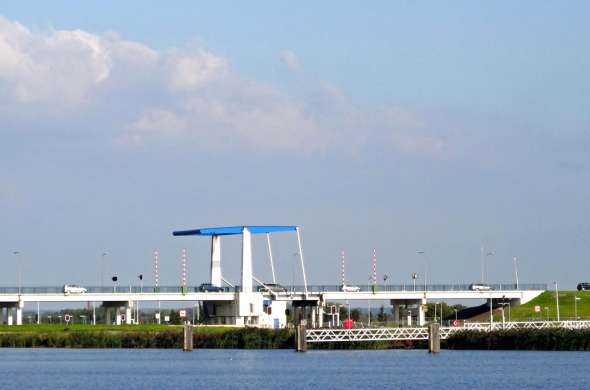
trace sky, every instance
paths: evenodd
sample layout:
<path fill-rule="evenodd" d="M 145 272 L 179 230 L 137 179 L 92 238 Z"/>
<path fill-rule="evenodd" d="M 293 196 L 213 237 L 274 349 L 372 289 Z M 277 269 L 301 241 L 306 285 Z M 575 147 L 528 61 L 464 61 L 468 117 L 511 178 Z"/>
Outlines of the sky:
<path fill-rule="evenodd" d="M 25 285 L 50 286 L 71 283 L 99 285 L 102 273 L 118 275 L 122 284 L 136 284 L 139 273 L 151 284 L 153 250 L 161 252 L 161 284 L 179 284 L 181 249 L 188 249 L 189 284 L 208 281 L 209 241 L 204 238 L 172 238 L 172 230 L 212 226 L 267 224 L 301 225 L 308 281 L 314 284 L 340 284 L 340 252 L 345 250 L 347 283 L 366 284 L 372 272 L 371 251 L 377 251 L 379 279 L 388 274 L 390 283 L 410 283 L 412 271 L 434 283 L 468 283 L 480 280 L 480 250 L 484 246 L 488 282 L 514 282 L 513 257 L 517 256 L 520 282 L 550 283 L 573 289 L 578 281 L 588 281 L 590 215 L 590 98 L 588 2 L 518 2 L 424 1 L 230 2 L 214 3 L 129 1 L 49 2 L 18 1 L 0 7 L 0 169 L 0 286 L 16 285 L 20 267 Z M 295 262 L 296 242 L 294 236 L 276 234 L 272 239 L 279 281 L 286 285 L 302 281 Z M 223 239 L 223 274 L 228 280 L 239 281 L 239 238 Z M 264 238 L 254 239 L 254 275 L 269 281 L 270 273 Z"/>

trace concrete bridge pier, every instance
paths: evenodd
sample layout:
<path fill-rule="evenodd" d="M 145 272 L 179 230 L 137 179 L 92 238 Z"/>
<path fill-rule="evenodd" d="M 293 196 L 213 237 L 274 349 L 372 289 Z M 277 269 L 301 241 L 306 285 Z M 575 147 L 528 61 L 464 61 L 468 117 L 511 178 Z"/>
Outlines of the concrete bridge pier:
<path fill-rule="evenodd" d="M 107 325 L 112 324 L 112 318 L 111 314 L 113 310 L 115 313 L 115 325 L 121 325 L 124 321 L 127 325 L 132 323 L 132 314 L 133 301 L 115 301 L 113 302 L 103 302 L 102 306 L 105 308 L 105 321 Z M 125 315 L 123 320 L 123 314 L 121 311 L 122 307 L 125 311 Z"/>
<path fill-rule="evenodd" d="M 21 326 L 22 324 L 22 316 L 23 308 L 19 304 L 16 308 L 16 324 L 17 326 Z"/>

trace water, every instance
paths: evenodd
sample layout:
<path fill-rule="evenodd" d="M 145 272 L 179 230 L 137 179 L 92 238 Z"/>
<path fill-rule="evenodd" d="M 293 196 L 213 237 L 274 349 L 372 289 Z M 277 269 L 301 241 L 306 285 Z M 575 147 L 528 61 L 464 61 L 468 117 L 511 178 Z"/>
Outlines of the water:
<path fill-rule="evenodd" d="M 582 352 L 465 351 L 444 351 L 436 356 L 421 350 L 354 351 L 310 351 L 306 353 L 297 353 L 291 350 L 196 350 L 188 354 L 178 350 L 130 350 L 28 349 L 0 349 L 0 388 L 117 389 L 227 389 L 364 389 L 493 389 L 590 389 L 590 354 Z"/>

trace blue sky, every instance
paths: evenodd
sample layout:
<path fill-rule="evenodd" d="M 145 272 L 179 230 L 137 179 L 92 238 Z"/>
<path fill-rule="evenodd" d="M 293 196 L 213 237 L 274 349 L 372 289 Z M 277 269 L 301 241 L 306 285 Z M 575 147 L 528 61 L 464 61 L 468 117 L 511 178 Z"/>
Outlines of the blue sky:
<path fill-rule="evenodd" d="M 108 251 L 106 268 L 129 284 L 138 273 L 151 274 L 151 252 L 157 247 L 163 255 L 162 283 L 177 284 L 181 249 L 189 248 L 190 281 L 199 283 L 207 278 L 207 241 L 171 238 L 173 229 L 230 224 L 301 224 L 310 280 L 315 283 L 338 283 L 340 250 L 348 252 L 349 279 L 363 284 L 370 273 L 371 248 L 377 247 L 380 274 L 387 273 L 395 283 L 408 282 L 411 271 L 423 272 L 427 261 L 432 282 L 469 282 L 479 279 L 479 249 L 482 244 L 497 254 L 488 260 L 490 280 L 512 281 L 512 256 L 518 256 L 523 281 L 559 282 L 572 288 L 587 267 L 589 250 L 589 102 L 587 2 L 372 2 L 336 2 L 293 4 L 282 2 L 196 4 L 182 1 L 168 7 L 156 2 L 88 2 L 82 10 L 68 0 L 42 4 L 24 1 L 3 6 L 0 12 L 0 229 L 5 273 L 0 274 L 0 285 L 15 284 L 16 267 L 12 250 L 20 250 L 27 284 L 98 283 L 100 253 Z M 289 284 L 293 276 L 293 237 L 276 237 L 279 278 Z M 237 240 L 229 240 L 224 259 L 226 277 L 238 280 Z M 261 241 L 258 246 L 255 273 L 270 277 Z"/>

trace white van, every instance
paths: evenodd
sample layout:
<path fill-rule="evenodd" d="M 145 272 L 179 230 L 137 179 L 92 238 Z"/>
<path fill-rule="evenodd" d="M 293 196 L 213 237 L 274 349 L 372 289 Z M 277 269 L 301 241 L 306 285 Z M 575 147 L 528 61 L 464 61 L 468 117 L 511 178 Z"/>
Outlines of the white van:
<path fill-rule="evenodd" d="M 82 294 L 87 292 L 87 290 L 86 288 L 75 285 L 64 285 L 63 290 L 64 294 L 68 295 L 69 294 Z"/>
<path fill-rule="evenodd" d="M 488 285 L 482 284 L 477 284 L 473 283 L 475 284 L 471 284 L 469 288 L 473 291 L 489 291 L 493 289 Z"/>
<path fill-rule="evenodd" d="M 342 285 L 340 287 L 340 291 L 345 292 L 360 292 L 360 287 L 356 286 L 352 286 Z"/>

